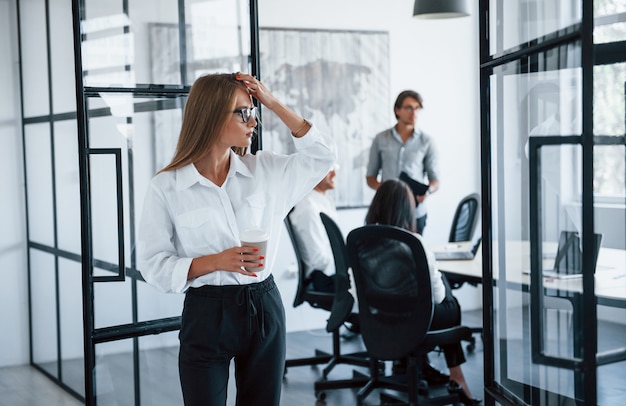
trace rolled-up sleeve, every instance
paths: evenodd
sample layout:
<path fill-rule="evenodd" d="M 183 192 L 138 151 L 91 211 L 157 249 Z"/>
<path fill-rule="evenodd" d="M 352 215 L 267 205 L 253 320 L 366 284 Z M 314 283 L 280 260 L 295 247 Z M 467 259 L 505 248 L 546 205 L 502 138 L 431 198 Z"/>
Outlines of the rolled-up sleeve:
<path fill-rule="evenodd" d="M 178 256 L 175 241 L 173 222 L 166 206 L 164 196 L 153 178 L 145 198 L 141 222 L 139 229 L 139 235 L 137 248 L 139 269 L 142 275 L 147 282 L 161 291 L 169 293 L 183 293 L 189 285 L 187 278 L 192 259 Z"/>
<path fill-rule="evenodd" d="M 271 170 L 279 172 L 272 179 L 272 184 L 268 186 L 276 193 L 285 196 L 284 207 L 287 211 L 280 215 L 284 214 L 312 190 L 315 185 L 325 177 L 337 159 L 336 144 L 329 134 L 320 132 L 314 124 L 305 136 L 298 138 L 292 137 L 297 153 L 280 157 L 275 155 L 262 164 L 274 166 Z M 256 154 L 263 160 L 264 154 Z"/>

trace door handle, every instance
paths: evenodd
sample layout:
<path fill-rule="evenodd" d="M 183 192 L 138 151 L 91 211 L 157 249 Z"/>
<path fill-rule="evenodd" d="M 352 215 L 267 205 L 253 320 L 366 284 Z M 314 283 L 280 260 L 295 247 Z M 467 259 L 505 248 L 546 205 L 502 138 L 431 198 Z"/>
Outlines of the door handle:
<path fill-rule="evenodd" d="M 544 313 L 544 289 L 542 273 L 543 269 L 542 258 L 543 258 L 542 247 L 541 200 L 542 196 L 541 189 L 541 146 L 548 145 L 581 144 L 581 136 L 530 136 L 529 141 L 529 217 L 530 263 L 530 286 L 529 290 L 530 296 L 531 355 L 534 363 L 570 369 L 575 369 L 582 366 L 582 357 L 560 357 L 546 354 L 545 350 Z M 578 317 L 580 309 L 577 299 L 568 297 L 572 301 L 574 317 Z"/>
<path fill-rule="evenodd" d="M 118 266 L 117 273 L 110 275 L 92 275 L 93 281 L 98 282 L 125 281 L 125 252 L 123 206 L 122 168 L 121 163 L 121 148 L 98 148 L 96 149 L 89 149 L 88 155 L 113 155 L 115 159 L 116 191 L 117 219 L 118 258 Z"/>

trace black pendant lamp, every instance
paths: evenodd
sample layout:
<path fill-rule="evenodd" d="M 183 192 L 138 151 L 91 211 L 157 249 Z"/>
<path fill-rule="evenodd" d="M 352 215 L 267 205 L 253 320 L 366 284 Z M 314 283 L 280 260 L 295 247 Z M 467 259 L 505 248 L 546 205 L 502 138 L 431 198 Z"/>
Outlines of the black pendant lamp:
<path fill-rule="evenodd" d="M 415 0 L 414 7 L 413 16 L 417 18 L 428 19 L 440 19 L 462 17 L 470 15 L 469 0 Z"/>

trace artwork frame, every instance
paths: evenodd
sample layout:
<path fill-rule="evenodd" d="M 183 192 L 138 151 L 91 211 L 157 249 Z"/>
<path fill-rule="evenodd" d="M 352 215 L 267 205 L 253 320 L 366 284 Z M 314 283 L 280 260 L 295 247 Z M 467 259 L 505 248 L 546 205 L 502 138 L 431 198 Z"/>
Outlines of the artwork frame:
<path fill-rule="evenodd" d="M 368 206 L 375 192 L 366 185 L 365 176 L 371 143 L 375 135 L 389 126 L 392 110 L 389 105 L 389 34 L 385 31 L 328 30 L 282 28 L 259 28 L 261 78 L 270 90 L 290 107 L 325 131 L 329 131 L 337 143 L 338 153 L 338 170 L 332 195 L 338 208 L 354 208 Z M 260 149 L 287 154 L 295 151 L 289 130 L 272 114 L 263 114 Z"/>

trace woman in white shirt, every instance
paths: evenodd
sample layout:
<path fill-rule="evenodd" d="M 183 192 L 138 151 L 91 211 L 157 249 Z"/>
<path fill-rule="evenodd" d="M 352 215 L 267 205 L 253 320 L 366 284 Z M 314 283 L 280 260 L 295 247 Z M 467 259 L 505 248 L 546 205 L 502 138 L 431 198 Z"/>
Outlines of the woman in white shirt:
<path fill-rule="evenodd" d="M 281 102 L 256 78 L 247 74 L 211 74 L 198 78 L 191 88 L 185 108 L 176 152 L 171 162 L 152 179 L 146 195 L 140 228 L 138 250 L 141 272 L 146 282 L 165 292 L 186 293 L 180 333 L 179 372 L 185 405 L 225 405 L 230 361 L 234 358 L 237 389 L 237 405 L 278 405 L 285 362 L 285 316 L 281 298 L 272 276 L 272 269 L 278 254 L 278 242 L 283 220 L 291 208 L 326 175 L 336 159 L 335 143 Z M 291 131 L 297 152 L 291 155 L 278 155 L 264 151 L 247 154 L 257 123 L 256 108 L 252 102 L 252 96 L 277 116 Z M 269 235 L 266 254 L 262 257 L 254 247 L 241 247 L 240 232 L 251 228 L 260 229 Z"/>
<path fill-rule="evenodd" d="M 421 236 L 415 232 L 415 210 L 416 206 L 415 197 L 408 185 L 404 182 L 399 180 L 387 180 L 380 185 L 371 203 L 366 216 L 365 224 L 380 224 L 396 226 L 412 231 L 421 242 L 425 252 L 428 263 L 433 300 L 435 304 L 430 330 L 437 330 L 461 325 L 461 310 L 457 300 L 453 295 L 445 277 L 438 269 L 434 255 L 426 246 Z M 473 398 L 465 379 L 461 366 L 465 359 L 461 343 L 442 346 L 442 347 L 450 373 L 448 388 L 449 392 L 457 392 L 462 402 L 466 405 L 475 405 L 480 404 L 481 400 Z"/>

